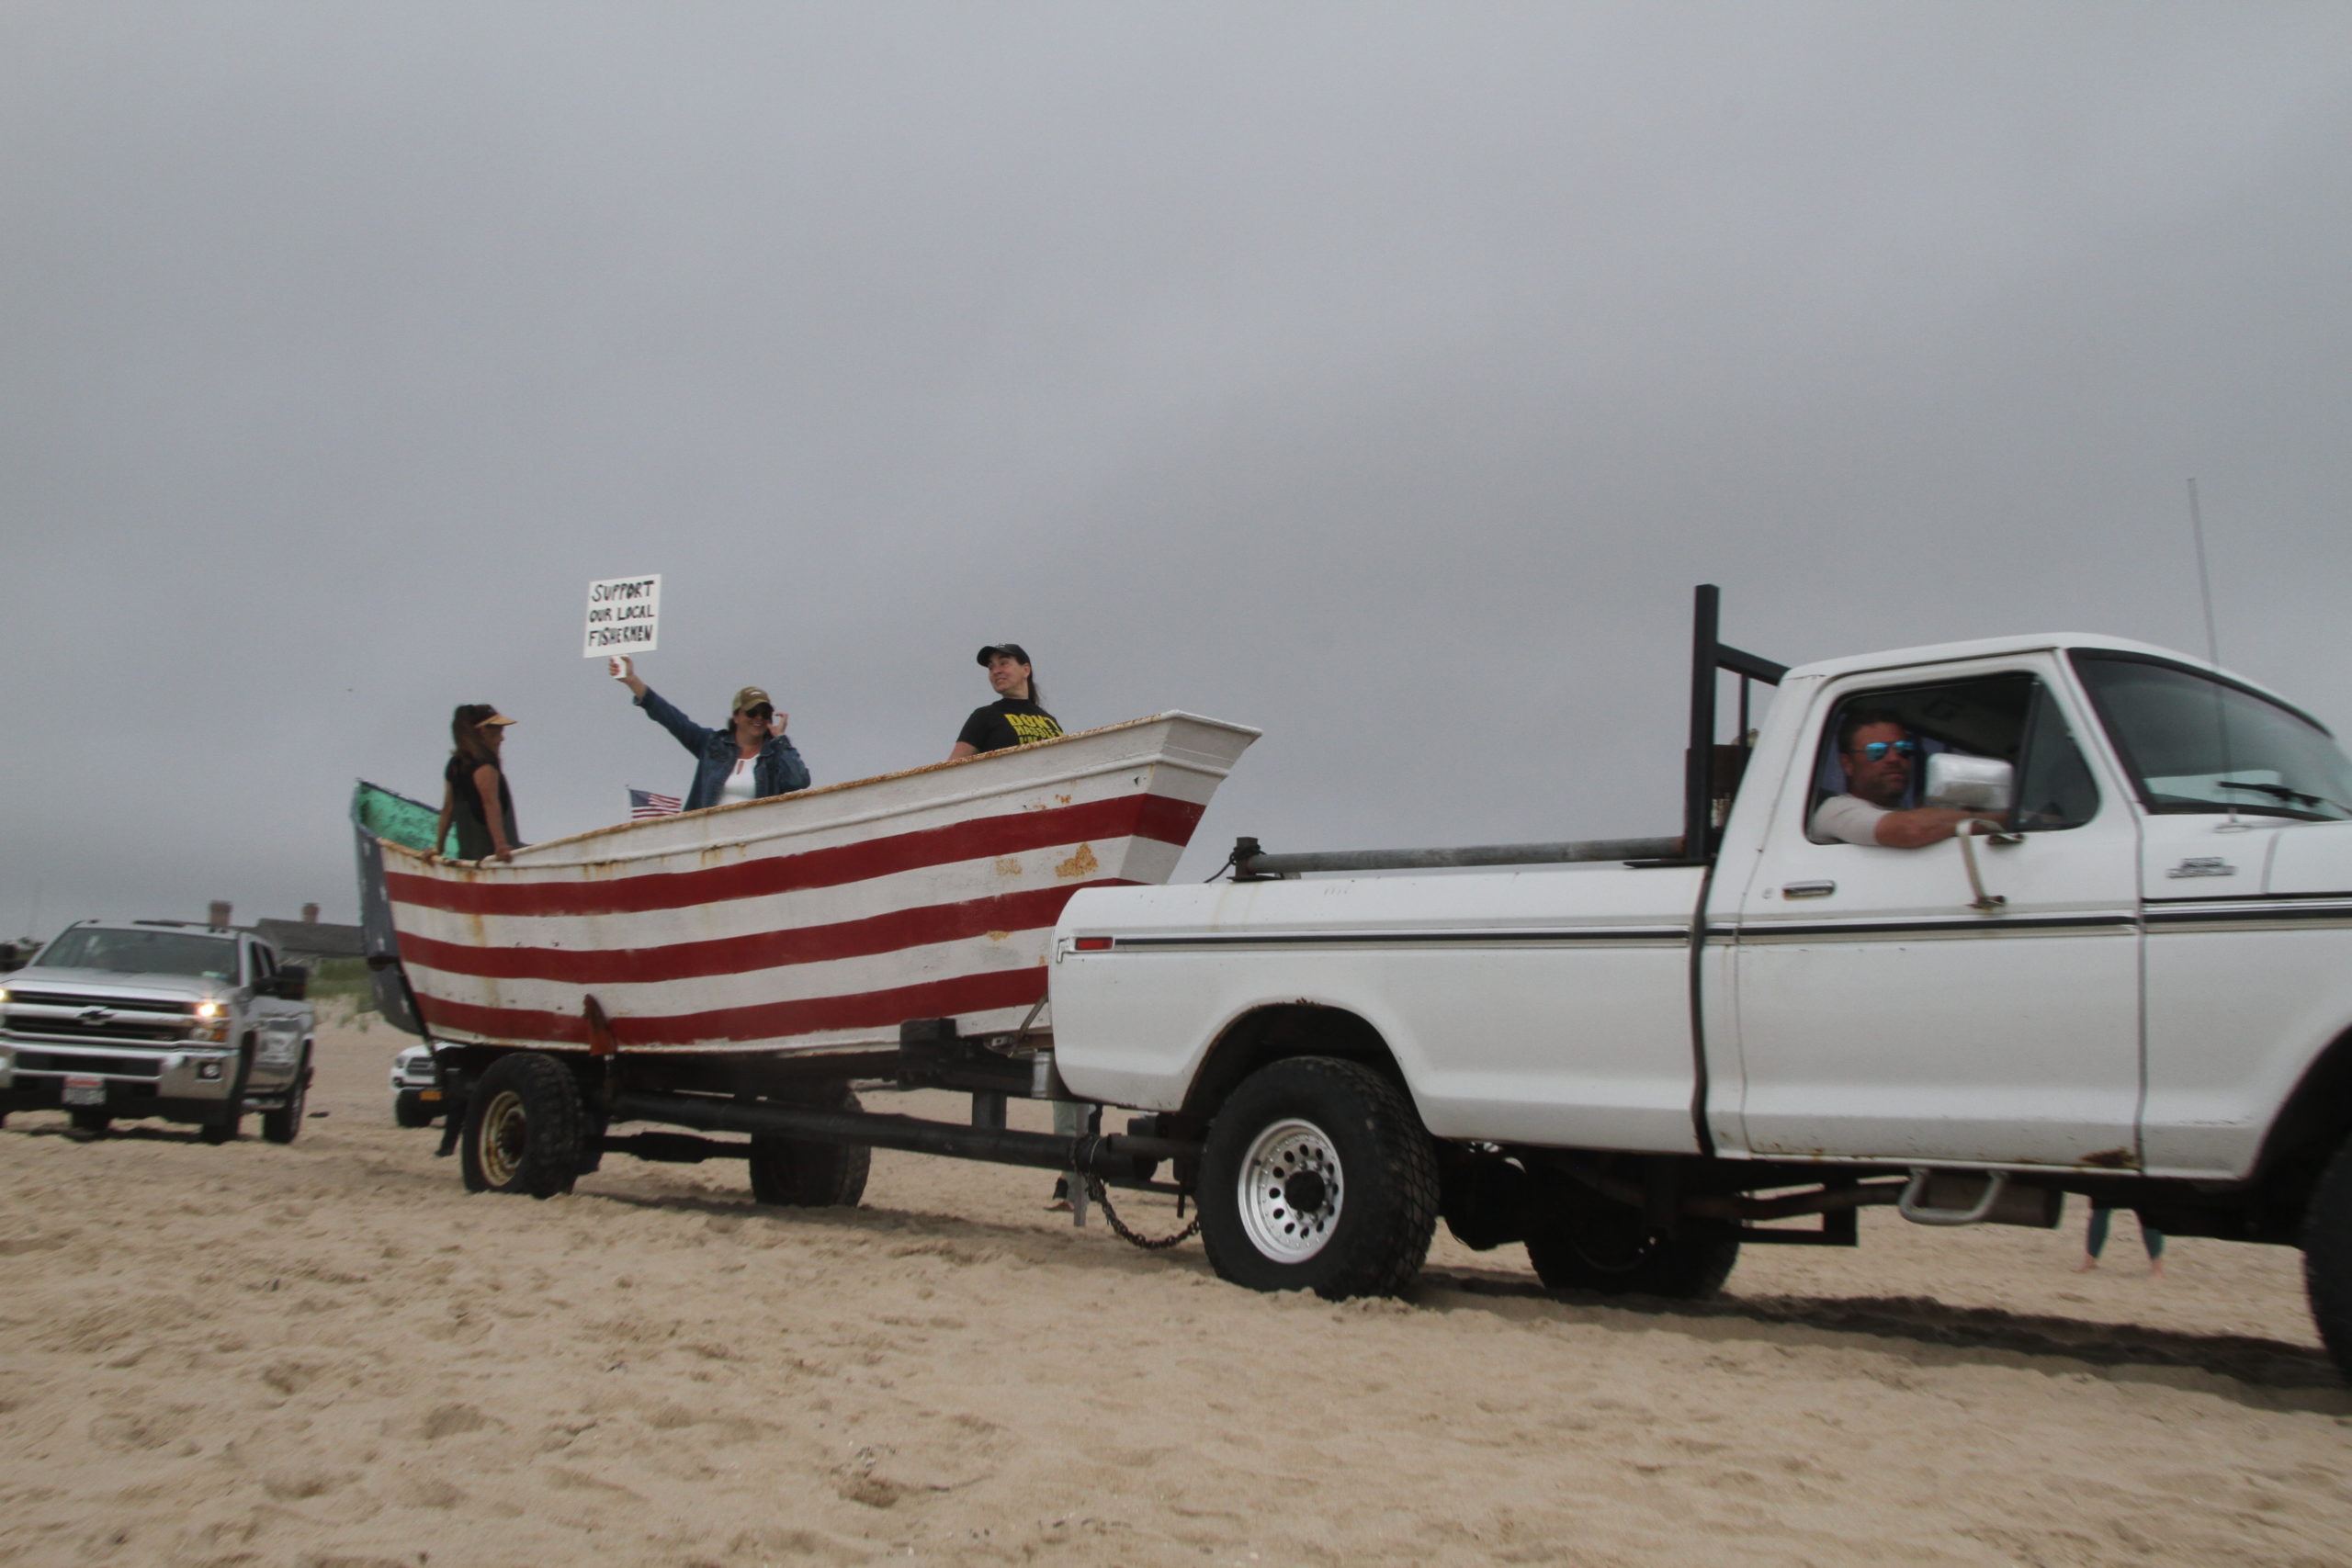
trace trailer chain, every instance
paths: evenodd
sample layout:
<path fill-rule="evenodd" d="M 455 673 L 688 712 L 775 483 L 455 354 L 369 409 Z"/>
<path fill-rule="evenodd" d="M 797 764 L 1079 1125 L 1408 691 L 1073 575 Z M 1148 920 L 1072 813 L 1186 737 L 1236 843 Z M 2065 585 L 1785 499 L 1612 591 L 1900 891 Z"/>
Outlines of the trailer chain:
<path fill-rule="evenodd" d="M 1201 1226 L 1200 1212 L 1197 1208 L 1191 1222 L 1179 1231 L 1166 1237 L 1150 1238 L 1135 1232 L 1121 1220 L 1108 1195 L 1106 1185 L 1100 1176 L 1089 1175 L 1086 1179 L 1086 1190 L 1091 1200 L 1102 1208 L 1106 1220 L 1114 1234 L 1136 1247 L 1147 1250 L 1161 1250 L 1173 1247 L 1197 1234 Z"/>

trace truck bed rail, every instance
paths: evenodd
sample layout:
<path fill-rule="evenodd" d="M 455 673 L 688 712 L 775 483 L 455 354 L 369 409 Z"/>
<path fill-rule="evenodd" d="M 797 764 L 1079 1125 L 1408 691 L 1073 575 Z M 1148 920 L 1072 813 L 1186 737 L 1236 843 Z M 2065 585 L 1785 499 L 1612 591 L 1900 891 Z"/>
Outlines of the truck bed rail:
<path fill-rule="evenodd" d="M 1282 877 L 1313 872 L 1348 872 L 1629 861 L 1675 861 L 1682 856 L 1683 840 L 1668 837 L 1467 846 L 1447 848 L 1320 852 L 1265 854 L 1253 838 L 1238 840 L 1232 863 L 1241 879 Z"/>

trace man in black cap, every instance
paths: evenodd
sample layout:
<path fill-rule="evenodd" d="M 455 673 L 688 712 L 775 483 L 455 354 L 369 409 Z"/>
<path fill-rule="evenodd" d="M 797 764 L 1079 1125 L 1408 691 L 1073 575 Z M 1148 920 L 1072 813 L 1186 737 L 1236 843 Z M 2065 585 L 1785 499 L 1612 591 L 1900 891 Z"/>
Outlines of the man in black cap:
<path fill-rule="evenodd" d="M 976 660 L 988 670 L 989 682 L 999 700 L 974 711 L 966 722 L 950 754 L 950 761 L 1058 737 L 1064 732 L 1056 718 L 1042 706 L 1028 655 L 1019 644 L 1007 641 L 980 648 Z"/>

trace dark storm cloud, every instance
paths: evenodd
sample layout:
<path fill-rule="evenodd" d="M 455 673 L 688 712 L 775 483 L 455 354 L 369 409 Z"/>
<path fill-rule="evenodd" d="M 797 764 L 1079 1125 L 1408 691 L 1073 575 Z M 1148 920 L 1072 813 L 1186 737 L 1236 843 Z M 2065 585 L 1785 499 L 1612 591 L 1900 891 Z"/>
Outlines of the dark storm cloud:
<path fill-rule="evenodd" d="M 2339 590 L 2346 564 L 2351 12 L 2318 6 L 868 7 L 550 6 L 15 7 L 0 30 L 0 493 L 10 608 L 0 926 L 85 914 L 352 908 L 342 802 L 354 775 L 429 792 L 453 703 L 484 697 L 523 718 L 509 752 L 529 837 L 615 820 L 626 784 L 681 789 L 688 761 L 576 651 L 589 579 L 663 571 L 664 643 L 645 675 L 706 721 L 748 680 L 775 690 L 821 781 L 940 757 L 982 689 L 970 649 L 1015 636 L 1073 725 L 1182 705 L 1267 729 L 1200 832 L 1200 874 L 1235 830 L 1294 847 L 1667 830 L 1689 584 L 1722 581 L 1734 638 L 1784 660 L 2062 625 L 2193 647 L 2201 640 L 2182 480 L 2203 482 L 2226 660 L 2352 723 Z"/>

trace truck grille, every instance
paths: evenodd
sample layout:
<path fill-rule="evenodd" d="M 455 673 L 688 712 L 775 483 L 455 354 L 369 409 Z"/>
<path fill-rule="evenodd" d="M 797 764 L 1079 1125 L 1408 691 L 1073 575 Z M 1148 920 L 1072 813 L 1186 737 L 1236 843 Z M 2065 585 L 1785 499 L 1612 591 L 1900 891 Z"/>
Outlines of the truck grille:
<path fill-rule="evenodd" d="M 36 988 L 11 988 L 6 1011 L 0 1019 L 12 1034 L 75 1041 L 171 1043 L 183 1040 L 198 1003 L 175 1000 L 112 997 Z M 103 1010 L 104 1017 L 85 1019 L 84 1013 Z"/>
<path fill-rule="evenodd" d="M 162 1065 L 161 1057 L 107 1055 L 85 1053 L 62 1054 L 20 1049 L 15 1053 L 15 1069 L 19 1073 L 30 1072 L 73 1074 L 89 1074 L 117 1077 L 155 1078 L 161 1076 Z"/>
<path fill-rule="evenodd" d="M 175 1043 L 186 1038 L 186 1024 L 119 1018 L 100 1023 L 85 1024 L 71 1014 L 61 1017 L 30 1017 L 12 1009 L 6 1019 L 7 1031 L 16 1036 L 73 1041 Z"/>
<path fill-rule="evenodd" d="M 26 989 L 9 986 L 10 1006 L 32 1006 L 77 1010 L 93 1007 L 109 1008 L 119 1012 L 137 1012 L 174 1017 L 193 1016 L 198 1003 L 155 999 L 140 999 L 41 989 Z"/>

